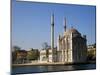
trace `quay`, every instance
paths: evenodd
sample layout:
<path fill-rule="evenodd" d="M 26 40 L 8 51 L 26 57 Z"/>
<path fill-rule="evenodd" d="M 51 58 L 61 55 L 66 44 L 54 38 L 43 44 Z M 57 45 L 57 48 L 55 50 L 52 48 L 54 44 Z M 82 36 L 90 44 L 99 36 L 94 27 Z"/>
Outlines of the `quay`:
<path fill-rule="evenodd" d="M 76 63 L 68 62 L 70 63 L 66 62 L 49 62 L 39 63 L 41 62 L 30 63 L 18 64 L 12 64 L 13 68 L 15 66 L 51 66 L 55 65 L 53 66 L 60 65 L 58 66 L 63 65 L 73 65 L 86 64 L 95 64 L 97 62 L 94 61 L 92 62 L 82 62 Z"/>

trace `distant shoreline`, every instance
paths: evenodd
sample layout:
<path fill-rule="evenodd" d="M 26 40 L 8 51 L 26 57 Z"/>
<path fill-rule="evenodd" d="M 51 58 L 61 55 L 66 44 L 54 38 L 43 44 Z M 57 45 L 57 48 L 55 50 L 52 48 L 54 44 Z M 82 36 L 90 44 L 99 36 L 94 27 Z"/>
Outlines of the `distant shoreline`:
<path fill-rule="evenodd" d="M 91 61 L 93 62 L 86 62 L 76 63 L 72 63 L 60 62 L 54 62 L 50 63 L 52 62 L 41 63 L 37 62 L 39 63 L 31 63 L 19 64 L 12 64 L 12 67 L 15 67 L 20 66 L 18 67 L 23 66 L 50 66 L 54 65 L 52 66 L 60 65 L 58 66 L 63 65 L 72 65 L 85 64 L 96 64 L 96 61 Z"/>

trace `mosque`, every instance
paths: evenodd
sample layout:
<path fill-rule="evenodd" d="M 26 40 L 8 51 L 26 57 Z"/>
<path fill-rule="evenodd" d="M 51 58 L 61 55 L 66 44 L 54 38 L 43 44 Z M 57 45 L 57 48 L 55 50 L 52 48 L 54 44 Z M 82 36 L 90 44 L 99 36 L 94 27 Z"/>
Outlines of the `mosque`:
<path fill-rule="evenodd" d="M 54 18 L 54 14 L 52 14 L 51 19 L 51 48 L 47 50 L 40 50 L 40 62 L 60 62 L 73 63 L 77 63 L 86 62 L 87 56 L 87 42 L 86 35 L 81 35 L 81 34 L 77 29 L 73 28 L 74 27 L 68 29 L 66 26 L 66 18 L 64 18 L 64 30 L 63 35 L 59 35 L 57 39 L 57 48 L 54 47 L 54 23 L 55 25 Z"/>

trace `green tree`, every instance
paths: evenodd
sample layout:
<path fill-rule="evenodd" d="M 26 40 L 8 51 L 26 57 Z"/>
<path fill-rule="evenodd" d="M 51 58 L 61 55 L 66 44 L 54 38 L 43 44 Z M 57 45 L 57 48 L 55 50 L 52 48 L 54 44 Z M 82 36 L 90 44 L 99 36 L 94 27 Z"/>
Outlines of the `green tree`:
<path fill-rule="evenodd" d="M 38 49 L 34 49 L 32 48 L 29 52 L 28 50 L 27 59 L 30 60 L 37 60 L 39 57 L 39 53 Z"/>
<path fill-rule="evenodd" d="M 21 48 L 17 46 L 13 46 L 12 51 L 12 63 L 16 62 L 17 58 L 17 52 L 21 50 Z"/>

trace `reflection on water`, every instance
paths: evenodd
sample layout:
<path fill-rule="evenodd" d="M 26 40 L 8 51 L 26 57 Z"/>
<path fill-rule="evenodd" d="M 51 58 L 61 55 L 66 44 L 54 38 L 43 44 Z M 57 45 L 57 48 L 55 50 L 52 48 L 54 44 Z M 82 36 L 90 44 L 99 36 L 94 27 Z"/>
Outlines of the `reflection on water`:
<path fill-rule="evenodd" d="M 94 69 L 96 68 L 96 64 L 82 64 L 84 65 L 80 64 L 82 65 L 61 65 L 57 66 L 59 65 L 55 66 L 26 66 L 16 67 L 12 67 L 12 73 L 13 75 L 16 74 L 21 74 L 30 73 L 34 73 L 47 72 L 61 71 L 66 71 L 77 70 L 81 70 Z"/>

